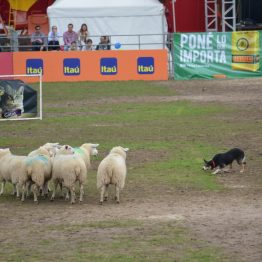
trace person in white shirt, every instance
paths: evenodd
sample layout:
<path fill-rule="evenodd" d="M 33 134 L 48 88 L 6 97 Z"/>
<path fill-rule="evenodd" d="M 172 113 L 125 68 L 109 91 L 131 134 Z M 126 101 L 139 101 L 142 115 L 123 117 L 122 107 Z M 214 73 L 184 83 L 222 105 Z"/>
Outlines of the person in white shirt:
<path fill-rule="evenodd" d="M 57 30 L 57 26 L 52 26 L 52 31 L 49 32 L 48 37 L 48 50 L 58 50 L 56 51 L 60 50 L 59 38 L 60 36 Z"/>

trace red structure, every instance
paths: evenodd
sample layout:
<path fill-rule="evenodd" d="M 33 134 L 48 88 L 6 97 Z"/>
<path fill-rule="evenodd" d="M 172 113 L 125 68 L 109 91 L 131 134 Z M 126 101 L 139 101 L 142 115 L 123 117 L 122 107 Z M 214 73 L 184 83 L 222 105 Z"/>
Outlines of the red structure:
<path fill-rule="evenodd" d="M 55 2 L 55 0 L 49 0 L 43 1 L 39 0 L 34 4 L 33 4 L 31 8 L 26 12 L 17 11 L 17 17 L 16 15 L 17 22 L 16 29 L 28 29 L 28 16 L 36 14 L 45 14 L 46 16 L 47 7 Z M 6 0 L 0 0 L 0 14 L 5 24 L 8 25 L 9 21 L 10 14 L 10 6 L 8 1 Z M 23 13 L 25 13 L 26 14 L 22 16 Z"/>
<path fill-rule="evenodd" d="M 204 0 L 176 0 L 174 5 L 176 30 L 178 32 L 205 32 L 205 9 Z M 172 4 L 173 0 L 166 0 L 162 1 L 166 8 L 166 15 L 168 26 L 168 32 L 174 32 L 173 13 Z"/>

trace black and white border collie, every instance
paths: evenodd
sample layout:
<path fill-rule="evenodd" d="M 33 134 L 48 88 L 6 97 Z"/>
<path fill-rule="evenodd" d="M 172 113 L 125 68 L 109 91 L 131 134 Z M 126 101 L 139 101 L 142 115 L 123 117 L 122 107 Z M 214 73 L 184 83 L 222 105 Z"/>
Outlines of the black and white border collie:
<path fill-rule="evenodd" d="M 237 161 L 238 164 L 241 165 L 241 169 L 240 171 L 241 173 L 245 171 L 244 170 L 246 164 L 245 160 L 245 156 L 244 151 L 238 148 L 234 148 L 225 153 L 216 154 L 213 158 L 212 160 L 208 161 L 204 160 L 204 163 L 203 170 L 207 170 L 211 169 L 212 170 L 217 169 L 211 174 L 216 174 L 221 171 L 227 166 L 230 165 L 230 169 L 232 169 L 232 165 L 233 161 Z"/>

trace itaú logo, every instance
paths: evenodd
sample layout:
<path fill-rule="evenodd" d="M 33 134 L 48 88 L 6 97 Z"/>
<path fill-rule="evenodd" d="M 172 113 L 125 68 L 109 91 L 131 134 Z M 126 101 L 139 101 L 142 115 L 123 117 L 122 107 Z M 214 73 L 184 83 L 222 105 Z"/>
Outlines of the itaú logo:
<path fill-rule="evenodd" d="M 137 60 L 137 73 L 140 74 L 154 74 L 154 58 L 152 57 L 139 57 Z"/>
<path fill-rule="evenodd" d="M 118 71 L 117 64 L 117 59 L 115 58 L 101 58 L 100 61 L 100 73 L 103 75 L 116 75 Z"/>
<path fill-rule="evenodd" d="M 26 62 L 26 74 L 31 75 L 38 74 L 42 74 L 42 75 L 44 74 L 43 67 L 43 60 L 41 59 L 27 59 Z"/>
<path fill-rule="evenodd" d="M 67 58 L 63 60 L 63 72 L 65 76 L 73 76 L 80 75 L 80 59 L 76 58 Z"/>

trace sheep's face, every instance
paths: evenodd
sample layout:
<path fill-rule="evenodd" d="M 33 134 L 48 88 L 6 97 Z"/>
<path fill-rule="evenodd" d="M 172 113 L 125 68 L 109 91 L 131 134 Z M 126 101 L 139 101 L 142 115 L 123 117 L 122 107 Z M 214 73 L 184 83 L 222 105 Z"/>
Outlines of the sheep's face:
<path fill-rule="evenodd" d="M 57 154 L 62 154 L 67 155 L 74 154 L 74 150 L 71 146 L 67 145 L 63 145 L 58 151 Z"/>
<path fill-rule="evenodd" d="M 129 148 L 122 148 L 125 152 L 129 151 Z"/>
<path fill-rule="evenodd" d="M 37 150 L 37 153 L 40 155 L 50 156 L 50 154 L 48 150 L 44 147 L 43 146 L 41 147 Z"/>
<path fill-rule="evenodd" d="M 54 147 L 59 145 L 59 143 L 49 143 L 49 142 L 43 145 L 45 147 Z"/>
<path fill-rule="evenodd" d="M 52 157 L 53 157 L 57 154 L 59 150 L 59 149 L 63 146 L 59 145 L 59 143 L 46 143 L 46 144 L 42 146 L 49 152 L 49 156 Z"/>
<path fill-rule="evenodd" d="M 86 143 L 84 144 L 80 147 L 85 148 L 89 153 L 90 151 L 90 155 L 95 156 L 99 155 L 98 154 L 98 152 L 97 148 L 99 145 L 100 144 L 96 144 Z"/>
<path fill-rule="evenodd" d="M 96 145 L 92 146 L 91 151 L 91 155 L 93 156 L 97 156 L 98 155 L 98 151 L 96 147 L 98 146 L 98 144 L 95 146 Z"/>

